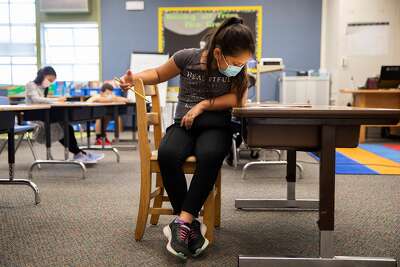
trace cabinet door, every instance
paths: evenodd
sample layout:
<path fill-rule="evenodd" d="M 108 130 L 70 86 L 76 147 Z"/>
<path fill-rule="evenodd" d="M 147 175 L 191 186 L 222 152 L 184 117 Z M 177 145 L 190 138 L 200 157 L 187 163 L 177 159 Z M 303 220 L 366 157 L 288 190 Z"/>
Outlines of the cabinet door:
<path fill-rule="evenodd" d="M 280 103 L 285 104 L 306 104 L 307 102 L 307 84 L 308 83 L 303 80 L 299 79 L 283 79 L 282 82 L 280 93 Z"/>
<path fill-rule="evenodd" d="M 329 80 L 314 79 L 310 79 L 308 82 L 307 93 L 307 99 L 309 104 L 318 105 L 329 105 Z"/>

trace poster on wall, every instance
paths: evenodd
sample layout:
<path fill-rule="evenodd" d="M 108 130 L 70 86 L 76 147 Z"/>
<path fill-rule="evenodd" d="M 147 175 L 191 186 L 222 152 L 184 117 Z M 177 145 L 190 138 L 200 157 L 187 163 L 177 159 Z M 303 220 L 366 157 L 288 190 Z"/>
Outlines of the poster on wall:
<path fill-rule="evenodd" d="M 244 22 L 251 30 L 256 40 L 256 55 L 257 59 L 261 59 L 262 33 L 262 6 L 214 6 L 212 7 L 160 7 L 158 11 L 158 22 L 159 28 L 158 35 L 158 48 L 159 52 L 167 53 L 173 55 L 175 52 L 185 48 L 194 48 L 199 47 L 202 37 L 220 25 L 224 19 L 235 16 L 242 18 Z"/>

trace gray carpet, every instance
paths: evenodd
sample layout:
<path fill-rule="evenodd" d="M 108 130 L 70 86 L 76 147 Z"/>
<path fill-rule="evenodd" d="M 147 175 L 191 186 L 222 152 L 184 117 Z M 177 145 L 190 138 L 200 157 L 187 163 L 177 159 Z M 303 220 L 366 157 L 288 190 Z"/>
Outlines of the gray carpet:
<path fill-rule="evenodd" d="M 121 163 L 117 164 L 112 152 L 106 152 L 106 158 L 99 164 L 88 169 L 87 180 L 80 179 L 80 171 L 74 167 L 56 166 L 46 166 L 34 173 L 35 181 L 41 190 L 42 204 L 34 206 L 32 189 L 21 186 L 0 186 L 0 266 L 170 266 L 182 264 L 166 253 L 162 228 L 172 217 L 162 217 L 158 226 L 149 226 L 141 242 L 134 241 L 134 234 L 139 192 L 139 163 L 137 151 L 121 151 Z M 222 208 L 222 226 L 216 233 L 216 242 L 201 259 L 188 259 L 187 266 L 236 266 L 238 254 L 285 256 L 318 256 L 317 214 L 313 212 L 260 212 L 238 211 L 234 209 L 234 199 L 240 197 L 281 197 L 286 193 L 284 179 L 285 172 L 283 167 L 265 167 L 253 169 L 246 180 L 241 180 L 240 171 L 224 166 L 223 171 Z M 337 176 L 336 203 L 336 223 L 335 242 L 337 255 L 388 256 L 400 260 L 400 176 Z M 303 164 L 305 168 L 304 177 L 298 184 L 297 196 L 301 198 L 312 198 L 318 196 L 318 166 L 314 164 Z M 25 178 L 32 158 L 27 147 L 23 145 L 17 154 L 16 177 Z M 6 152 L 0 156 L 0 173 L 3 178 L 8 174 Z M 62 148 L 57 144 L 53 149 L 57 158 L 62 156 Z M 302 152 L 298 158 L 307 161 L 314 161 Z M 44 154 L 43 148 L 36 146 L 43 158 Z"/>

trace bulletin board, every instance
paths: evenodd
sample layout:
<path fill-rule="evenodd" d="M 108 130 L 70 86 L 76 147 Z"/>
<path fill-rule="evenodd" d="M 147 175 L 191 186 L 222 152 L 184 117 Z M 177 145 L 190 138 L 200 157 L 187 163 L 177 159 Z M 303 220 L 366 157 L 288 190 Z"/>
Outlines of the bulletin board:
<path fill-rule="evenodd" d="M 176 52 L 184 48 L 192 48 L 199 47 L 200 40 L 207 32 L 221 24 L 224 19 L 235 16 L 242 18 L 244 22 L 251 30 L 256 40 L 256 56 L 258 60 L 261 58 L 262 40 L 262 6 L 211 6 L 207 7 L 160 7 L 158 10 L 158 48 L 159 52 L 172 55 Z"/>

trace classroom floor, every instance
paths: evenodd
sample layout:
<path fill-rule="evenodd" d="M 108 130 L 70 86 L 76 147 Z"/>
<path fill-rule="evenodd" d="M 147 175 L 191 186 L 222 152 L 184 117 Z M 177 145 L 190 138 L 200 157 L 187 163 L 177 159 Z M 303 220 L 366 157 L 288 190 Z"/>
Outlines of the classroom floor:
<path fill-rule="evenodd" d="M 172 219 L 167 216 L 161 217 L 159 226 L 148 226 L 141 242 L 134 241 L 134 233 L 139 194 L 139 160 L 137 151 L 121 151 L 121 163 L 117 164 L 112 152 L 106 152 L 106 158 L 96 166 L 88 168 L 87 179 L 81 180 L 79 169 L 69 166 L 43 166 L 42 170 L 34 172 L 35 181 L 40 188 L 42 201 L 37 207 L 33 203 L 33 193 L 29 187 L 0 185 L 0 266 L 172 266 L 182 264 L 167 254 L 165 248 L 166 242 L 161 228 Z M 222 184 L 222 227 L 216 231 L 216 241 L 201 258 L 188 260 L 189 266 L 236 266 L 238 254 L 281 256 L 318 256 L 317 214 L 313 212 L 290 212 L 238 211 L 234 208 L 235 197 L 268 197 L 277 198 L 285 195 L 285 167 L 260 167 L 252 170 L 246 180 L 241 179 L 241 171 L 224 165 Z M 400 260 L 400 176 L 357 176 L 341 175 L 337 177 L 336 196 L 336 226 L 335 239 L 337 255 L 377 256 L 389 256 Z M 304 178 L 298 182 L 297 197 L 302 198 L 318 197 L 318 164 L 304 164 Z M 16 177 L 25 179 L 32 157 L 26 145 L 22 146 L 16 156 Z M 8 176 L 7 153 L 1 153 L 0 158 L 0 177 Z M 62 148 L 57 143 L 54 147 L 54 156 L 62 158 Z M 299 159 L 312 162 L 311 158 L 304 153 L 299 153 Z M 36 144 L 36 148 L 44 158 L 44 149 Z"/>

